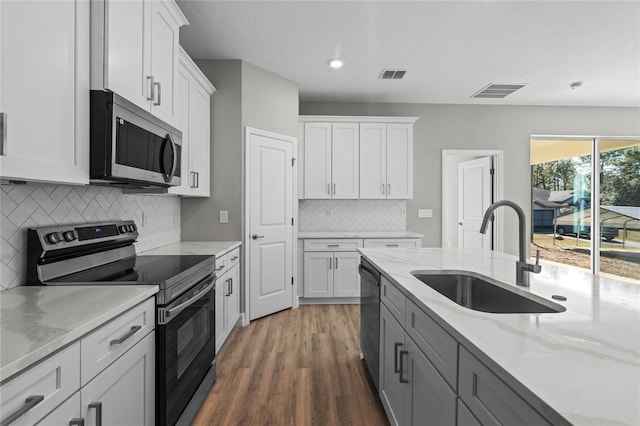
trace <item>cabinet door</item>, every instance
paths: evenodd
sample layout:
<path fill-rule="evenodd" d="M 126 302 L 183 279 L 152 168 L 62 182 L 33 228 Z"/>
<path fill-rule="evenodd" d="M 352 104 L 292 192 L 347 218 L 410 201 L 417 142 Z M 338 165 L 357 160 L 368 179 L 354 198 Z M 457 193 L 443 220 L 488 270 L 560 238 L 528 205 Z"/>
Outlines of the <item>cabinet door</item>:
<path fill-rule="evenodd" d="M 238 265 L 235 265 L 228 273 L 229 279 L 225 301 L 225 328 L 227 335 L 232 331 L 236 324 L 239 316 L 239 304 L 240 282 L 240 269 Z"/>
<path fill-rule="evenodd" d="M 192 195 L 206 197 L 210 196 L 210 185 L 209 176 L 210 168 L 209 164 L 210 158 L 210 95 L 198 84 L 194 82 L 190 93 L 189 118 L 189 143 L 190 171 L 194 173 L 195 184 L 193 184 Z"/>
<path fill-rule="evenodd" d="M 153 82 L 154 86 L 151 112 L 159 118 L 172 125 L 176 126 L 176 120 L 174 106 L 174 91 L 178 60 L 179 23 L 175 19 L 163 1 L 151 1 L 151 74 L 154 78 Z"/>
<path fill-rule="evenodd" d="M 92 71 L 92 88 L 97 89 L 102 88 L 111 90 L 145 110 L 149 109 L 151 93 L 150 69 L 151 57 L 151 41 L 149 29 L 151 24 L 151 1 L 147 0 L 115 1 L 105 0 L 101 2 L 92 2 L 92 12 L 93 38 L 92 55 L 102 51 L 104 58 L 92 56 L 92 67 L 100 67 L 104 69 Z M 103 25 L 102 31 L 96 30 Z M 95 81 L 102 76 L 102 81 Z"/>
<path fill-rule="evenodd" d="M 360 297 L 360 276 L 358 271 L 358 267 L 360 262 L 360 256 L 358 252 L 334 252 L 334 297 Z"/>
<path fill-rule="evenodd" d="M 387 178 L 387 199 L 409 199 L 413 198 L 413 128 L 412 124 L 387 124 L 386 168 Z"/>
<path fill-rule="evenodd" d="M 383 123 L 360 123 L 360 157 L 359 168 L 360 172 L 359 179 L 361 199 L 382 199 L 386 198 L 387 188 L 386 184 L 387 180 L 386 172 L 387 152 L 386 147 L 387 133 L 387 125 Z"/>
<path fill-rule="evenodd" d="M 405 425 L 404 414 L 405 384 L 400 382 L 400 351 L 404 350 L 405 334 L 402 328 L 383 303 L 380 306 L 380 358 L 379 395 L 389 420 L 392 425 Z M 403 374 L 406 379 L 406 364 Z"/>
<path fill-rule="evenodd" d="M 6 139 L 0 154 L 0 177 L 21 180 L 35 180 L 86 185 L 89 181 L 89 32 L 90 7 L 89 2 L 78 0 L 57 2 L 0 1 L 0 109 L 6 125 Z"/>
<path fill-rule="evenodd" d="M 304 297 L 333 297 L 333 266 L 334 268 L 333 252 L 306 252 L 304 255 Z"/>
<path fill-rule="evenodd" d="M 431 424 L 436 425 L 454 425 L 456 421 L 456 409 L 457 397 L 430 362 L 408 336 L 406 340 L 408 351 L 401 353 L 407 372 L 403 373 L 408 380 L 406 384 L 405 403 L 405 423 L 409 425 Z"/>
<path fill-rule="evenodd" d="M 176 105 L 176 120 L 178 129 L 182 131 L 181 160 L 180 168 L 181 184 L 179 187 L 174 187 L 168 189 L 169 193 L 179 195 L 191 195 L 194 182 L 190 164 L 191 139 L 190 130 L 190 93 L 191 87 L 194 83 L 191 79 L 190 74 L 182 62 L 179 62 L 176 80 L 176 96 L 175 101 Z"/>
<path fill-rule="evenodd" d="M 304 197 L 307 199 L 327 199 L 331 198 L 331 123 L 305 123 L 304 138 Z"/>
<path fill-rule="evenodd" d="M 80 420 L 81 416 L 81 403 L 80 392 L 78 391 L 39 422 L 36 425 L 49 426 L 67 426 L 71 425 L 71 420 Z M 78 425 L 83 423 L 73 423 Z"/>
<path fill-rule="evenodd" d="M 226 337 L 225 328 L 226 325 L 225 320 L 225 302 L 227 291 L 227 281 L 230 277 L 226 273 L 217 277 L 215 291 L 215 324 L 216 354 L 222 346 Z"/>
<path fill-rule="evenodd" d="M 357 199 L 359 196 L 359 125 L 356 123 L 334 123 L 332 126 L 332 146 L 331 150 L 332 154 L 331 166 L 332 186 L 331 191 L 333 199 Z"/>
<path fill-rule="evenodd" d="M 155 422 L 155 335 L 153 331 L 89 383 L 81 389 L 82 416 L 85 420 L 87 426 L 99 424 L 98 419 L 101 418 L 101 424 L 106 426 L 115 425 L 138 425 L 153 426 Z"/>

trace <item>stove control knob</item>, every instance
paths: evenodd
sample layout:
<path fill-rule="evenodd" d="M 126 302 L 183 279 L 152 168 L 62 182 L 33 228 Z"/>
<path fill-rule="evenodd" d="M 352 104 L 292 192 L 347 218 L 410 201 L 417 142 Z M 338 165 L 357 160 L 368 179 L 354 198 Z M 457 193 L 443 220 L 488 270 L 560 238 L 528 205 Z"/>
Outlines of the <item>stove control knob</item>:
<path fill-rule="evenodd" d="M 56 244 L 60 242 L 62 238 L 60 232 L 53 232 L 48 234 L 47 234 L 46 238 L 48 242 L 52 244 Z"/>
<path fill-rule="evenodd" d="M 131 224 L 130 226 L 129 224 L 129 228 L 130 232 L 134 232 L 138 229 L 137 228 L 135 224 Z"/>
<path fill-rule="evenodd" d="M 124 225 L 120 225 L 118 228 L 120 232 L 120 234 L 123 234 L 128 232 L 128 226 Z"/>
<path fill-rule="evenodd" d="M 75 240 L 76 238 L 74 231 L 65 231 L 63 234 L 65 241 L 70 242 Z"/>

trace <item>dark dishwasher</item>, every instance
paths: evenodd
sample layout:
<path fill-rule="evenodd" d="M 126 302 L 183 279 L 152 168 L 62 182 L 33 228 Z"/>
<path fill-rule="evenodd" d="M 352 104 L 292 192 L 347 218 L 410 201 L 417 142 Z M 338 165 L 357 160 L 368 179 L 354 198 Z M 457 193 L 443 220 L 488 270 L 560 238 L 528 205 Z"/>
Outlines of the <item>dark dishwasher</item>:
<path fill-rule="evenodd" d="M 379 388 L 379 362 L 380 316 L 380 273 L 362 256 L 359 268 L 359 273 L 361 277 L 361 293 L 360 316 L 361 328 L 360 333 L 361 349 L 364 356 L 367 367 L 377 389 Z"/>

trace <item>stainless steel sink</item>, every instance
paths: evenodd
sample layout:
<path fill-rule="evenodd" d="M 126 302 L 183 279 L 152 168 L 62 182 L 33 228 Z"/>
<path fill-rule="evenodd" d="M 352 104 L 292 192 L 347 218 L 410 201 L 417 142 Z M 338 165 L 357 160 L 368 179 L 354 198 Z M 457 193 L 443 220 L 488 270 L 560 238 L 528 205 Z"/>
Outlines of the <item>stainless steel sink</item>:
<path fill-rule="evenodd" d="M 506 288 L 507 285 L 480 275 L 467 272 L 455 271 L 441 272 L 415 271 L 412 275 L 457 304 L 466 308 L 478 311 L 493 313 L 558 313 L 567 310 L 563 306 L 532 294 L 523 295 Z"/>

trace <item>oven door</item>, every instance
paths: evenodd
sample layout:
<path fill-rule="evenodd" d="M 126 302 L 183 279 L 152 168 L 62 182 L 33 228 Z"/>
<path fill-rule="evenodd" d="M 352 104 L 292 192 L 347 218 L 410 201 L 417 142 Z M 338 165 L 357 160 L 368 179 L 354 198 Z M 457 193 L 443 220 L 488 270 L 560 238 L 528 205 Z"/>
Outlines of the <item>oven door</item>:
<path fill-rule="evenodd" d="M 215 355 L 215 290 L 214 292 L 215 276 L 210 275 L 198 283 L 190 290 L 167 306 L 158 308 L 158 325 L 156 330 L 157 352 L 156 385 L 157 425 L 174 425 L 187 405 L 211 366 Z"/>

